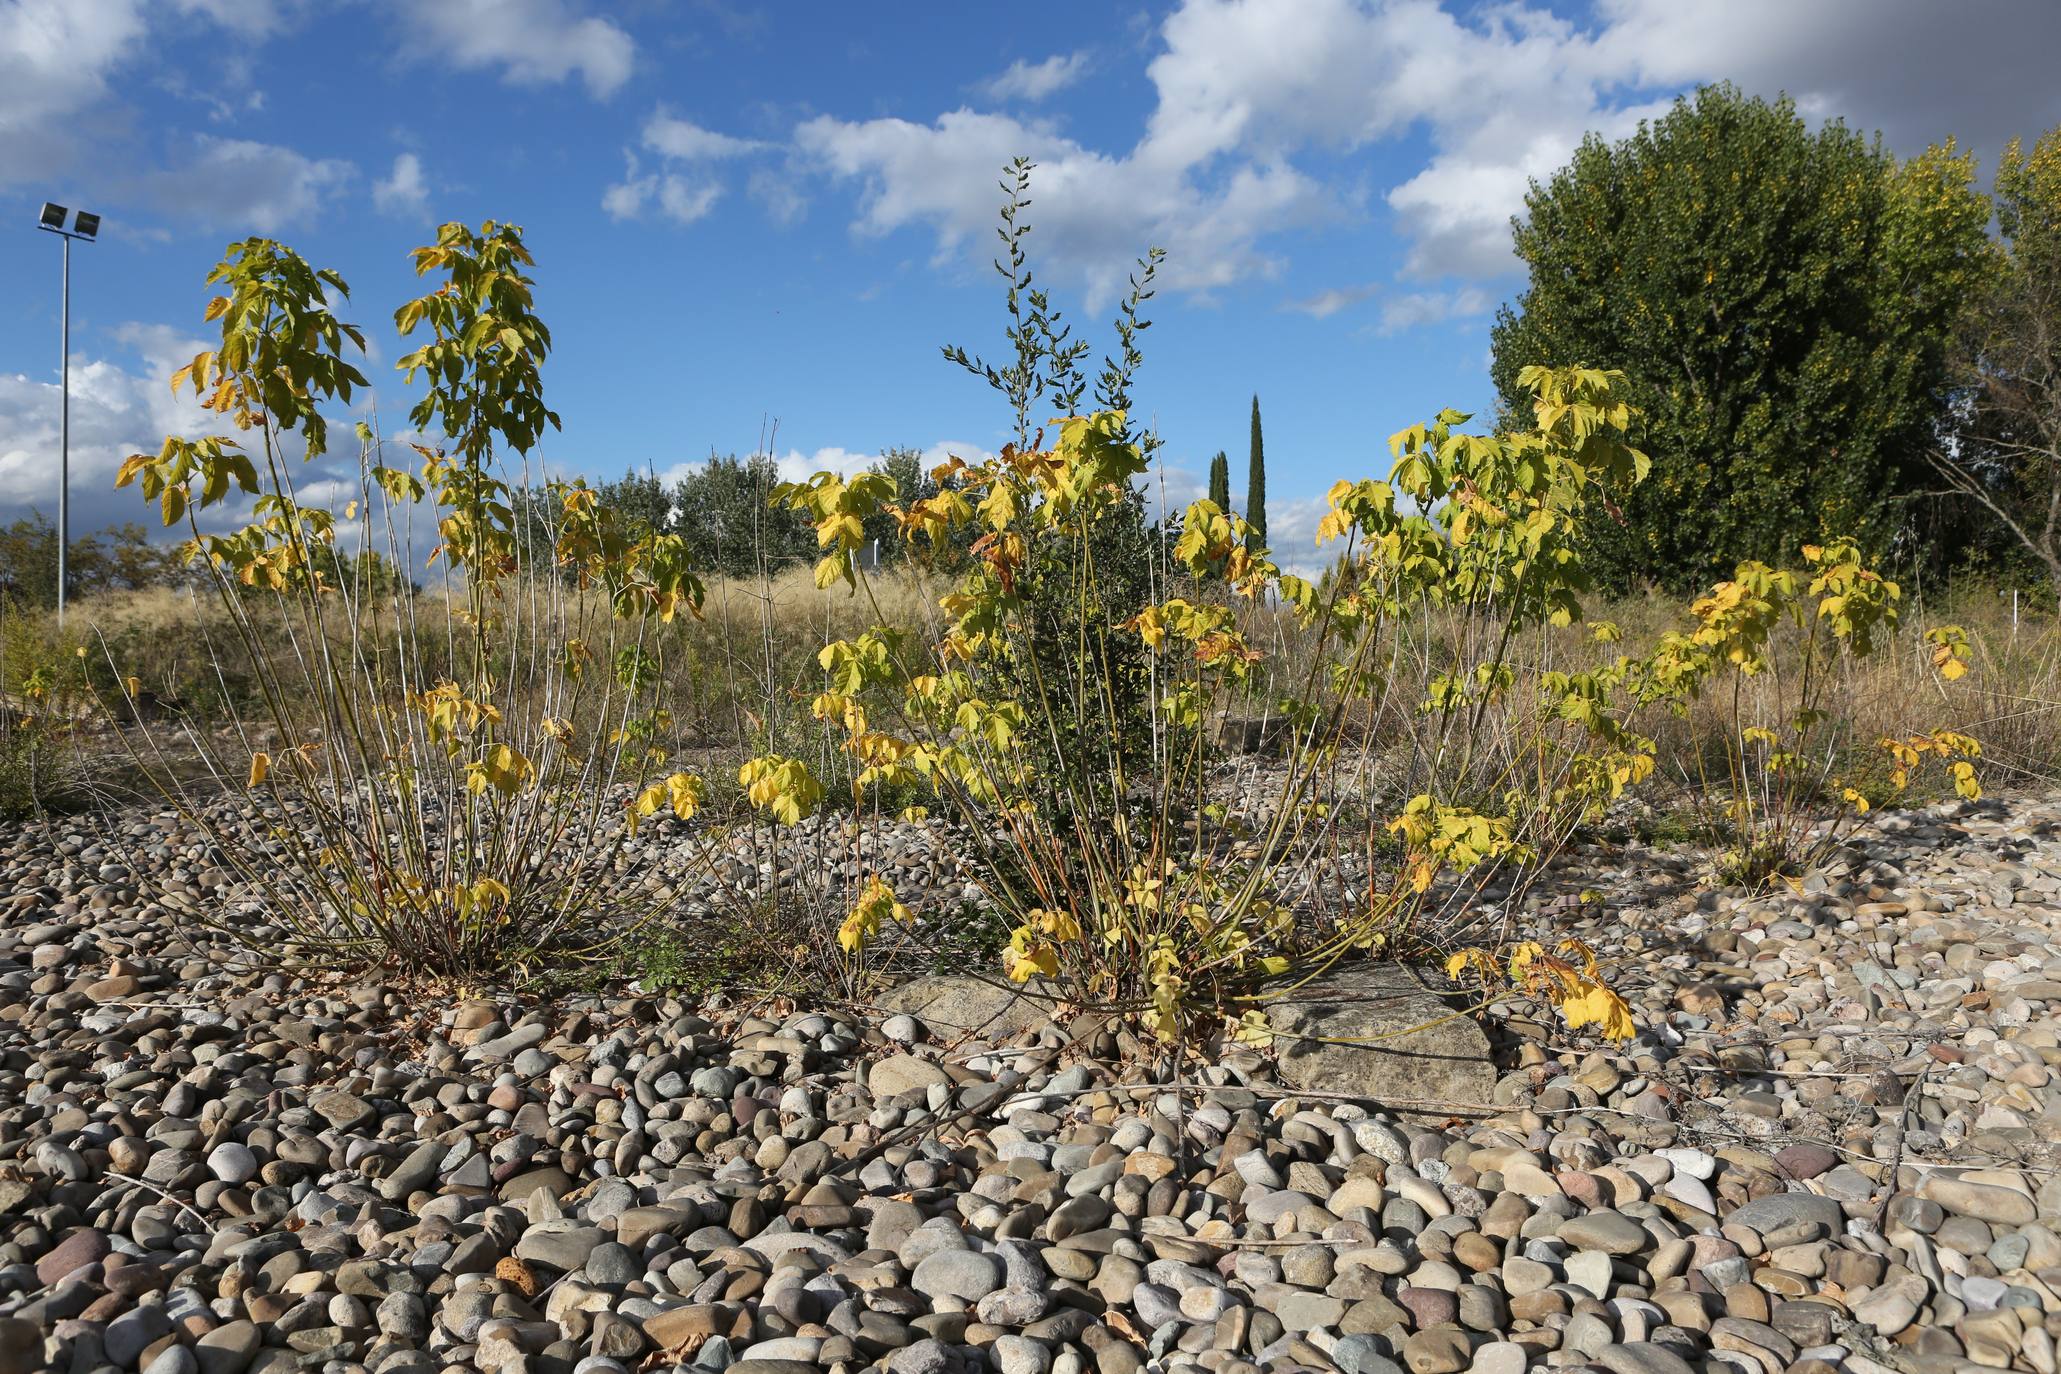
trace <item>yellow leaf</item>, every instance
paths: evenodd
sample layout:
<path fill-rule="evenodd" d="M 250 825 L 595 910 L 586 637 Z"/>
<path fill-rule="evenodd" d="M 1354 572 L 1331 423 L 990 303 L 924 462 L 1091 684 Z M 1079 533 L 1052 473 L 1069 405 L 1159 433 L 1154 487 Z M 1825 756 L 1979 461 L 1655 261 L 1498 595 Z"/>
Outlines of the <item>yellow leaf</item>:
<path fill-rule="evenodd" d="M 1243 1013 L 1230 1027 L 1232 1038 L 1237 1042 L 1260 1048 L 1270 1047 L 1275 1036 L 1265 1013 L 1259 1010 L 1250 1010 Z"/>
<path fill-rule="evenodd" d="M 1617 994 L 1599 982 L 1586 983 L 1586 987 L 1581 993 L 1567 997 L 1561 1004 L 1562 1013 L 1568 1027 L 1574 1029 L 1593 1024 L 1605 1038 L 1620 1041 L 1630 1039 L 1637 1031 L 1628 1006 Z"/>
<path fill-rule="evenodd" d="M 1046 942 L 1030 926 L 1019 926 L 1012 933 L 1008 947 L 1003 952 L 1004 971 L 1012 981 L 1025 982 L 1035 975 L 1056 976 L 1058 969 L 1058 953 L 1056 947 Z"/>
<path fill-rule="evenodd" d="M 264 752 L 257 752 L 252 755 L 247 785 L 254 788 L 264 783 L 268 775 L 271 761 L 268 754 Z"/>

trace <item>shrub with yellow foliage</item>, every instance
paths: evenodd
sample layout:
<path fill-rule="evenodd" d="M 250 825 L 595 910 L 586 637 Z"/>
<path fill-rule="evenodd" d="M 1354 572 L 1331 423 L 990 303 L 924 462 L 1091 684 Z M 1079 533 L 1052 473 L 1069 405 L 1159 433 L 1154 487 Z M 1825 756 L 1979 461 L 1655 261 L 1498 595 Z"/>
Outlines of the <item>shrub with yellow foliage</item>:
<path fill-rule="evenodd" d="M 292 933 L 289 958 L 463 981 L 502 979 L 594 953 L 649 912 L 641 886 L 618 880 L 620 848 L 641 819 L 693 816 L 704 795 L 698 776 L 664 769 L 663 624 L 698 612 L 703 594 L 678 537 L 630 530 L 583 485 L 552 485 L 549 554 L 531 567 L 503 457 L 525 455 L 558 417 L 543 405 L 540 371 L 551 336 L 531 307 L 530 255 L 516 226 L 489 222 L 477 230 L 451 223 L 413 257 L 436 288 L 397 311 L 400 333 L 429 335 L 398 367 L 429 382 L 409 419 L 426 436 L 406 466 L 391 466 L 377 432 L 358 426 L 357 493 L 341 513 L 302 500 L 292 469 L 328 453 L 327 402 L 346 402 L 367 383 L 354 362 L 364 335 L 332 312 L 349 299 L 345 280 L 266 238 L 236 243 L 208 278 L 223 290 L 206 309 L 221 338 L 173 375 L 236 433 L 179 439 L 124 463 L 117 484 L 138 486 L 169 527 L 182 526 L 261 704 L 254 718 L 235 720 L 234 739 L 269 734 L 272 745 L 231 761 L 212 735 L 192 733 L 213 774 L 283 812 L 262 850 L 219 826 L 209 794 L 146 744 L 137 760 L 147 778 L 213 839 L 224 862 Z M 358 577 L 338 544 L 385 551 L 385 567 L 426 568 L 445 579 L 441 595 L 420 593 L 408 579 Z M 425 556 L 405 534 L 416 511 L 429 512 L 436 539 Z M 249 498 L 253 519 L 222 531 L 233 494 Z M 138 711 L 134 678 L 122 678 L 111 709 Z M 626 825 L 603 813 L 627 795 Z"/>

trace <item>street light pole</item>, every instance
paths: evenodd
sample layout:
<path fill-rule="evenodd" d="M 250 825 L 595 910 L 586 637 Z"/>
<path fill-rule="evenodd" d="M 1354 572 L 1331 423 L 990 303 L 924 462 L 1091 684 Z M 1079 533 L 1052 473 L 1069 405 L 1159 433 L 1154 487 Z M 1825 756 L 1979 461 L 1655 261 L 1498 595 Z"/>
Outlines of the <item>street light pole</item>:
<path fill-rule="evenodd" d="M 68 585 L 69 519 L 68 505 L 69 485 L 69 264 L 71 236 L 62 235 L 61 339 L 61 416 L 60 483 L 58 507 L 57 590 L 57 619 L 60 632 L 64 625 Z"/>
<path fill-rule="evenodd" d="M 68 208 L 52 203 L 43 204 L 38 228 L 58 234 L 63 241 L 61 275 L 61 392 L 60 481 L 58 507 L 56 600 L 58 625 L 63 628 L 68 592 L 69 512 L 69 278 L 70 245 L 75 238 L 90 242 L 96 238 L 102 217 L 87 211 L 72 212 L 71 228 L 64 227 Z"/>

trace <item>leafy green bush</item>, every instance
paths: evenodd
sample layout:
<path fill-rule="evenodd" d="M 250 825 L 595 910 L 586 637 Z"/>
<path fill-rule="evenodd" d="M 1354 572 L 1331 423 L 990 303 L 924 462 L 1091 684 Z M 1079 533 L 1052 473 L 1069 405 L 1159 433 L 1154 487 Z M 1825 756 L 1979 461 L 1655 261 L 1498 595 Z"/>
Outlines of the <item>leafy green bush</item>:
<path fill-rule="evenodd" d="M 1973 184 L 1973 159 L 1950 144 L 1904 160 L 1843 122 L 1806 119 L 1787 98 L 1769 102 L 1723 85 L 1701 89 L 1619 142 L 1590 135 L 1563 168 L 1532 187 L 1513 244 L 1530 271 L 1526 291 L 1499 314 L 1492 332 L 1492 373 L 1505 408 L 1517 415 L 1529 402 L 1521 370 L 1576 359 L 1626 372 L 1623 398 L 1643 413 L 1635 439 L 1653 456 L 1653 478 L 1621 501 L 1622 520 L 1595 521 L 1587 533 L 1591 568 L 1613 589 L 1652 583 L 1689 595 L 1745 557 L 1774 563 L 1833 533 L 1849 532 L 1871 557 L 1880 557 L 1916 514 L 1952 516 L 1948 503 L 1918 499 L 1936 487 L 1926 456 L 1950 417 L 1945 339 L 1984 268 L 1990 206 Z M 1926 552 L 1945 555 L 1959 542 L 1939 531 Z"/>
<path fill-rule="evenodd" d="M 18 822 L 70 807 L 83 799 L 83 778 L 73 737 L 91 703 L 81 650 L 68 648 L 49 625 L 12 598 L 0 597 L 0 822 Z"/>

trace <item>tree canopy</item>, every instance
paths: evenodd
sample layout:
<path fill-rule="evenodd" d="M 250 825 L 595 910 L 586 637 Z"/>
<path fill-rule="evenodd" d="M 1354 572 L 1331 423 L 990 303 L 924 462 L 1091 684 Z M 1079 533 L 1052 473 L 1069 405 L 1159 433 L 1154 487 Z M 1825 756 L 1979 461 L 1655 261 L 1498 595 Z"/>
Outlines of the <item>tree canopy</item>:
<path fill-rule="evenodd" d="M 1514 244 L 1531 277 L 1517 303 L 1500 311 L 1492 332 L 1492 375 L 1506 410 L 1522 404 L 1518 375 L 1526 365 L 1576 363 L 1625 371 L 1640 418 L 1633 440 L 1653 458 L 1653 474 L 1594 540 L 1590 565 L 1610 585 L 1649 581 L 1678 590 L 1700 585 L 1747 557 L 1776 563 L 1805 543 L 1847 533 L 1878 554 L 1911 526 L 1931 473 L 1926 455 L 1946 414 L 1949 330 L 1983 271 L 1988 202 L 1974 186 L 1973 161 L 1949 144 L 1904 161 L 1835 119 L 1813 132 L 1787 99 L 1771 102 L 1708 86 L 1618 144 L 1590 135 L 1565 167 L 1530 191 Z"/>
<path fill-rule="evenodd" d="M 1955 426 L 1934 457 L 1951 484 L 1984 508 L 2041 568 L 2055 594 L 2061 594 L 2061 128 L 2055 128 L 2028 147 L 2013 139 L 2000 158 L 1993 195 L 1998 229 L 1994 266 L 1958 323 L 1954 348 Z"/>

